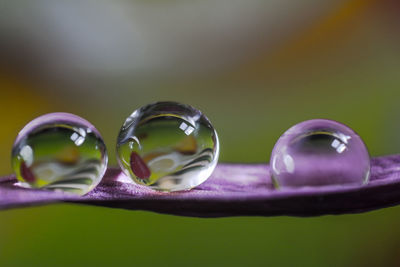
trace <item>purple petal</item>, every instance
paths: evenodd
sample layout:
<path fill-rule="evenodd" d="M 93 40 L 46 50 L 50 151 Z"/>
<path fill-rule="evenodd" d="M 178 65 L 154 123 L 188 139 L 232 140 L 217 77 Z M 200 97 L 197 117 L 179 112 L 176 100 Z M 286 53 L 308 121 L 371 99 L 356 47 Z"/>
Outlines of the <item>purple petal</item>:
<path fill-rule="evenodd" d="M 360 186 L 330 186 L 275 190 L 272 186 L 269 175 L 269 167 L 265 164 L 219 164 L 212 176 L 205 183 L 194 189 L 189 191 L 168 193 L 153 191 L 147 188 L 134 184 L 118 169 L 110 168 L 103 180 L 95 190 L 82 197 L 60 192 L 26 189 L 15 186 L 16 180 L 14 176 L 0 178 L 0 209 L 5 209 L 59 202 L 70 202 L 109 207 L 136 210 L 146 210 L 163 213 L 187 216 L 204 217 L 245 216 L 275 216 L 280 215 L 303 216 L 311 216 L 331 214 L 357 213 L 400 204 L 400 154 L 372 159 L 371 179 L 368 185 Z"/>

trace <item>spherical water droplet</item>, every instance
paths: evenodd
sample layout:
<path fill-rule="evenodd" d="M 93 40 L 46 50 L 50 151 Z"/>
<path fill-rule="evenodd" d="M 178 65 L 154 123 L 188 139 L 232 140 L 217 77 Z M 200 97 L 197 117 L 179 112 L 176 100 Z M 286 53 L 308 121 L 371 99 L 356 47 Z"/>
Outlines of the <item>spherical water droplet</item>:
<path fill-rule="evenodd" d="M 66 191 L 82 195 L 92 190 L 101 180 L 106 170 L 108 158 L 105 145 L 101 136 L 94 126 L 84 119 L 72 114 L 64 113 L 51 113 L 36 118 L 25 126 L 18 135 L 12 150 L 12 165 L 18 179 L 24 185 L 33 188 L 40 188 Z"/>
<path fill-rule="evenodd" d="M 210 122 L 200 111 L 190 106 L 173 102 L 159 102 L 142 107 L 129 116 L 126 120 L 120 131 L 117 143 L 117 155 L 119 163 L 125 174 L 131 177 L 136 183 L 148 186 L 153 189 L 165 191 L 174 191 L 190 189 L 201 184 L 211 175 L 218 161 L 219 149 L 219 143 L 217 134 Z"/>
<path fill-rule="evenodd" d="M 300 123 L 287 130 L 278 140 L 272 152 L 270 161 L 271 175 L 275 187 L 290 187 L 313 186 L 338 185 L 351 184 L 361 185 L 368 182 L 370 171 L 370 158 L 366 146 L 358 135 L 348 127 L 340 123 L 330 120 L 316 119 Z"/>

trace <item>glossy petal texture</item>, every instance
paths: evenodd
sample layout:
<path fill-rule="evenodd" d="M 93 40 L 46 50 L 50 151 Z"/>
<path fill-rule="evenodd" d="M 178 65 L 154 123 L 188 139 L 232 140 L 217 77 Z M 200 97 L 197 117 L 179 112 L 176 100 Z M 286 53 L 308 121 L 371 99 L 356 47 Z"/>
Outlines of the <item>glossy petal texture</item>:
<path fill-rule="evenodd" d="M 0 208 L 4 209 L 64 201 L 101 206 L 134 210 L 147 210 L 156 212 L 187 216 L 204 217 L 247 216 L 275 216 L 280 215 L 303 216 L 313 216 L 331 214 L 356 213 L 392 206 L 400 204 L 400 155 L 372 158 L 371 176 L 369 185 L 356 186 L 352 185 L 342 186 L 311 187 L 294 190 L 290 189 L 275 190 L 270 182 L 269 167 L 264 164 L 219 164 L 210 179 L 197 188 L 190 191 L 169 193 L 158 192 L 135 184 L 118 169 L 109 169 L 104 178 L 97 188 L 85 196 L 81 197 L 65 193 L 59 192 L 23 189 L 14 185 L 16 181 L 14 176 L 5 177 L 0 179 Z"/>
<path fill-rule="evenodd" d="M 369 154 L 365 145 L 359 136 L 351 129 L 345 125 L 335 121 L 322 119 L 315 119 L 302 122 L 292 127 L 281 136 L 275 145 L 271 155 L 271 174 L 274 184 L 277 188 L 286 187 L 293 187 L 339 185 L 349 184 L 360 185 L 367 183 L 370 175 L 370 159 Z"/>

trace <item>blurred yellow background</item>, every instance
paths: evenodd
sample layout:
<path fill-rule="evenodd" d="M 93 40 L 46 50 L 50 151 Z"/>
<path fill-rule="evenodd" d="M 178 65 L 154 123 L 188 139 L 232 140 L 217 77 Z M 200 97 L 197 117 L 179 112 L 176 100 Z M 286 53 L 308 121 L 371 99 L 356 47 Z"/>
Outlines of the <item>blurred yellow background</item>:
<path fill-rule="evenodd" d="M 18 132 L 27 122 L 43 113 L 61 111 L 74 113 L 92 122 L 102 134 L 109 149 L 110 165 L 116 165 L 115 150 L 116 136 L 125 118 L 136 108 L 153 101 L 171 100 L 190 104 L 202 110 L 212 121 L 220 136 L 222 162 L 267 162 L 274 143 L 283 132 L 296 123 L 311 118 L 327 118 L 337 120 L 350 126 L 363 138 L 373 156 L 400 153 L 399 101 L 400 97 L 400 6 L 397 0 L 299 1 L 282 0 L 149 1 L 82 1 L 76 2 L 39 0 L 35 1 L 3 1 L 0 5 L 0 111 L 2 122 L 0 137 L 0 174 L 11 174 L 10 157 L 12 143 Z M 173 266 L 264 266 L 268 265 L 347 266 L 398 266 L 400 249 L 399 208 L 395 207 L 358 215 L 327 216 L 316 218 L 250 218 L 199 219 L 65 204 L 0 212 L 0 266 L 98 266 L 102 265 Z"/>

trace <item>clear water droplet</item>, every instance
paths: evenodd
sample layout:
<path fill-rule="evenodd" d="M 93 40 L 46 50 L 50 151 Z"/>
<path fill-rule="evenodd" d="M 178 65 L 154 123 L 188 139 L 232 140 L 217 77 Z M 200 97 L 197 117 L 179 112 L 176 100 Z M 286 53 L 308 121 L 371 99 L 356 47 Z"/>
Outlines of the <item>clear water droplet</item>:
<path fill-rule="evenodd" d="M 316 119 L 299 123 L 288 130 L 279 138 L 272 152 L 270 161 L 271 175 L 275 187 L 291 187 L 316 186 L 354 184 L 362 185 L 368 182 L 370 171 L 370 158 L 366 147 L 361 138 L 350 128 L 340 123 L 330 120 Z"/>
<path fill-rule="evenodd" d="M 188 105 L 172 102 L 159 102 L 142 107 L 135 111 L 126 120 L 120 131 L 117 143 L 117 156 L 119 163 L 125 174 L 131 177 L 135 183 L 148 186 L 154 190 L 171 191 L 187 190 L 199 185 L 209 178 L 217 163 L 219 154 L 219 142 L 217 134 L 210 122 L 200 111 Z"/>
<path fill-rule="evenodd" d="M 106 148 L 103 140 L 101 136 L 94 126 L 84 119 L 72 114 L 64 113 L 51 113 L 39 117 L 30 122 L 21 130 L 16 139 L 12 151 L 12 165 L 18 180 L 24 185 L 33 188 L 41 188 L 53 190 L 60 190 L 75 193 L 81 195 L 85 194 L 93 189 L 101 180 L 106 170 L 108 158 Z"/>

